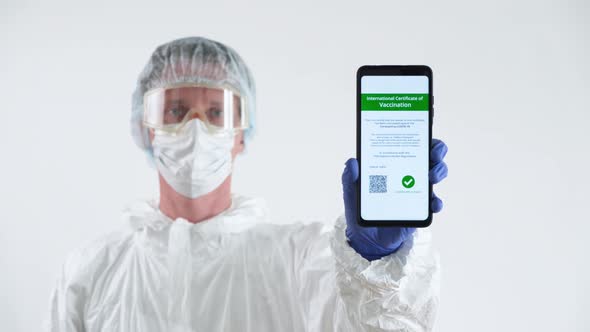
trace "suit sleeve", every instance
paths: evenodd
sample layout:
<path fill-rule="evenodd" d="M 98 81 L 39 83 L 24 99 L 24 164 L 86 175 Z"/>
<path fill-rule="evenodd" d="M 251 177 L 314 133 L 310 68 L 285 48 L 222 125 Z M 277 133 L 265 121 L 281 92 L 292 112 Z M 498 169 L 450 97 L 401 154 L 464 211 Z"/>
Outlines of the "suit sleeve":
<path fill-rule="evenodd" d="M 339 216 L 333 228 L 317 223 L 308 224 L 295 235 L 294 243 L 299 249 L 295 259 L 295 277 L 297 294 L 301 300 L 309 331 L 431 331 L 434 324 L 439 300 L 439 258 L 430 245 L 430 231 L 423 229 L 417 230 L 411 238 L 403 244 L 399 250 L 392 254 L 371 262 L 362 257 L 348 244 L 345 234 L 346 225 L 344 216 Z"/>

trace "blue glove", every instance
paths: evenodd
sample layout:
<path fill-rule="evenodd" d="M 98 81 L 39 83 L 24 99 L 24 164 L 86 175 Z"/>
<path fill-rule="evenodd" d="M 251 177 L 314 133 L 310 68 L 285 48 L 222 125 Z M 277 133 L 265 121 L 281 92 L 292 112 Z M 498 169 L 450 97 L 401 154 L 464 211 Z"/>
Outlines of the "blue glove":
<path fill-rule="evenodd" d="M 370 261 L 378 259 L 394 252 L 401 247 L 404 241 L 410 237 L 416 228 L 398 227 L 362 227 L 358 225 L 357 187 L 359 174 L 358 163 L 355 158 L 351 158 L 346 162 L 346 166 L 342 175 L 343 194 L 345 209 L 345 215 L 347 224 L 346 235 L 352 248 L 358 253 L 366 259 Z M 429 181 L 435 184 L 444 179 L 448 173 L 447 165 L 442 161 L 448 150 L 445 143 L 437 139 L 433 139 L 430 152 L 430 160 Z M 431 200 L 431 208 L 434 213 L 439 212 L 443 207 L 442 201 L 433 193 Z"/>

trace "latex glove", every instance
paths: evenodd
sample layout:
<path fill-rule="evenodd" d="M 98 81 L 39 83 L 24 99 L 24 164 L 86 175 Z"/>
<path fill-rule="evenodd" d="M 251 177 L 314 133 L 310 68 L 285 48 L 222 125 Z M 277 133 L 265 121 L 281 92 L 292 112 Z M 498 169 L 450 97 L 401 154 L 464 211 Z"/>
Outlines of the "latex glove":
<path fill-rule="evenodd" d="M 363 227 L 359 226 L 357 220 L 358 216 L 357 195 L 357 191 L 359 172 L 358 163 L 355 158 L 350 158 L 345 164 L 346 166 L 342 175 L 343 193 L 346 220 L 347 224 L 346 233 L 350 245 L 362 256 L 370 261 L 381 258 L 394 252 L 401 247 L 404 241 L 412 235 L 416 228 L 400 227 Z M 430 154 L 430 160 L 429 181 L 435 184 L 444 179 L 448 173 L 448 169 L 443 159 L 449 149 L 443 141 L 436 139 L 432 139 Z M 439 212 L 443 206 L 443 202 L 433 193 L 431 200 L 431 208 L 434 213 Z"/>

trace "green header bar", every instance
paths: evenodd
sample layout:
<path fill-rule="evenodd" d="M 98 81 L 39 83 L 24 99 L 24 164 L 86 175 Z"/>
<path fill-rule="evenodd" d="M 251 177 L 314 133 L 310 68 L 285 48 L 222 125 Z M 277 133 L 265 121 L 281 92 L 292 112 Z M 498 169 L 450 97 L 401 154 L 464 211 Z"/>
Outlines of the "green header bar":
<path fill-rule="evenodd" d="M 429 94 L 361 94 L 361 110 L 364 111 L 429 111 Z"/>

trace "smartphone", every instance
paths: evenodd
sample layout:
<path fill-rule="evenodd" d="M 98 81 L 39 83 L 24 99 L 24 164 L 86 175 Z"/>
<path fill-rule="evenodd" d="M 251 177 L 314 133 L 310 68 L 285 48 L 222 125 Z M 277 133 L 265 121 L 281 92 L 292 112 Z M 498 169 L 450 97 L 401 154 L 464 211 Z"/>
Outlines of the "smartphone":
<path fill-rule="evenodd" d="M 359 209 L 358 224 L 367 227 L 428 227 L 432 221 L 432 211 L 430 207 L 430 199 L 432 195 L 432 185 L 429 180 L 429 156 L 432 137 L 433 109 L 433 94 L 432 71 L 430 67 L 423 65 L 367 65 L 359 68 L 357 72 L 357 157 L 359 168 L 357 195 Z"/>

